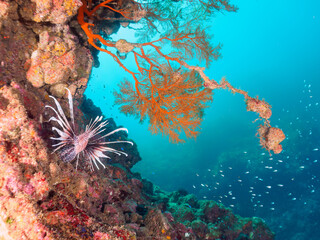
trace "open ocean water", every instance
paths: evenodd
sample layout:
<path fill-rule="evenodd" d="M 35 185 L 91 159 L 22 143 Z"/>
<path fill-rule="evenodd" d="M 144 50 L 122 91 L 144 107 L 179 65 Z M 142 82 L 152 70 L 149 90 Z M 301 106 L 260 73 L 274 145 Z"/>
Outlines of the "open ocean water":
<path fill-rule="evenodd" d="M 114 104 L 113 92 L 124 77 L 133 79 L 118 66 L 109 55 L 101 52 L 99 55 L 100 67 L 94 69 L 85 94 L 101 109 L 106 117 L 113 117 L 118 125 L 122 125 L 129 129 L 129 137 L 137 143 L 142 160 L 133 169 L 163 189 L 170 191 L 184 189 L 200 198 L 214 200 L 220 202 L 242 216 L 257 216 L 263 218 L 276 234 L 276 239 L 316 240 L 320 239 L 320 182 L 320 1 L 316 0 L 305 1 L 289 0 L 270 1 L 252 0 L 250 1 L 231 1 L 239 7 L 238 13 L 218 13 L 208 24 L 210 33 L 214 35 L 213 42 L 223 44 L 221 52 L 223 57 L 213 63 L 206 73 L 210 78 L 218 80 L 225 76 L 233 86 L 248 91 L 250 96 L 266 100 L 272 107 L 271 125 L 282 129 L 286 135 L 283 145 L 283 153 L 276 155 L 271 155 L 259 145 L 259 140 L 255 134 L 261 121 L 254 122 L 258 115 L 246 111 L 245 103 L 242 95 L 234 95 L 226 90 L 216 90 L 211 108 L 205 109 L 205 116 L 201 126 L 201 133 L 196 140 L 190 139 L 185 143 L 177 145 L 169 143 L 168 138 L 160 135 L 153 135 L 149 132 L 147 123 L 139 124 L 137 119 L 123 115 Z M 130 41 L 134 40 L 134 33 L 122 28 L 113 38 L 117 39 L 124 38 Z M 129 55 L 125 62 L 126 66 L 134 68 L 134 59 Z"/>

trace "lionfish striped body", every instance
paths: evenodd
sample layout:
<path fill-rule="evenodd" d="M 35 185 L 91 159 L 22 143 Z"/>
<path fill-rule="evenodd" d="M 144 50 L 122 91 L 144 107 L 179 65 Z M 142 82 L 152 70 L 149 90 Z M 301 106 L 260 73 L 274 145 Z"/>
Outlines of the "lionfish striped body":
<path fill-rule="evenodd" d="M 122 131 L 129 131 L 125 128 L 119 128 L 107 133 L 102 133 L 105 131 L 105 127 L 108 123 L 108 121 L 102 121 L 102 116 L 97 116 L 95 120 L 91 120 L 82 133 L 78 134 L 75 130 L 73 104 L 72 96 L 70 90 L 66 88 L 68 92 L 68 98 L 71 122 L 68 121 L 61 106 L 55 97 L 51 96 L 48 96 L 54 100 L 57 109 L 56 109 L 48 105 L 44 106 L 51 109 L 55 112 L 56 116 L 51 117 L 48 121 L 54 121 L 58 123 L 61 129 L 52 126 L 52 130 L 58 133 L 59 137 L 51 137 L 52 140 L 58 141 L 58 143 L 51 146 L 55 147 L 54 152 L 59 151 L 61 158 L 66 162 L 70 162 L 76 159 L 76 167 L 77 169 L 80 156 L 81 154 L 84 159 L 89 161 L 91 170 L 94 171 L 94 164 L 98 170 L 99 168 L 98 163 L 104 167 L 106 166 L 102 163 L 101 158 L 106 158 L 110 159 L 111 158 L 103 153 L 110 152 L 120 155 L 128 156 L 127 153 L 108 147 L 109 144 L 120 143 L 128 143 L 132 145 L 134 144 L 129 141 L 114 141 L 108 142 L 103 139 L 117 132 Z"/>

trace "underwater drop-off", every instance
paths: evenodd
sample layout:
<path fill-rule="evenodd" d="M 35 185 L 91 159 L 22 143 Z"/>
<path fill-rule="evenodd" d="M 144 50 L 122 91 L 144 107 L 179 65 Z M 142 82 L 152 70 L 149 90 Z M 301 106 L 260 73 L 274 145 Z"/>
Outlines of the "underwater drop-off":
<path fill-rule="evenodd" d="M 223 89 L 243 95 L 249 111 L 257 112 L 262 124 L 258 130 L 261 145 L 267 150 L 277 153 L 282 151 L 280 143 L 285 137 L 281 130 L 270 125 L 271 107 L 263 100 L 250 97 L 247 92 L 233 87 L 225 78 L 218 82 L 205 74 L 205 70 L 220 53 L 220 45 L 211 46 L 210 37 L 200 26 L 207 17 L 217 11 L 237 11 L 236 7 L 225 1 L 196 1 L 191 6 L 189 1 L 150 1 L 144 4 L 134 1 L 52 1 L 48 0 L 12 1 L 2 0 L 0 4 L 0 152 L 0 238 L 7 239 L 273 239 L 274 235 L 260 218 L 243 218 L 232 213 L 232 210 L 210 200 L 200 200 L 184 191 L 165 192 L 129 169 L 140 160 L 138 147 L 126 132 L 118 132 L 107 141 L 124 141 L 115 147 L 128 155 L 108 155 L 111 159 L 103 160 L 105 168 L 90 170 L 84 159 L 80 159 L 79 167 L 72 161 L 64 161 L 59 151 L 54 152 L 52 137 L 56 135 L 51 130 L 54 125 L 50 119 L 53 115 L 45 105 L 53 105 L 52 96 L 57 100 L 69 119 L 74 118 L 75 128 L 79 129 L 102 113 L 90 100 L 83 97 L 93 66 L 99 65 L 98 54 L 109 54 L 133 79 L 120 83 L 120 90 L 114 94 L 122 112 L 136 116 L 142 121 L 148 121 L 152 132 L 168 135 L 172 142 L 182 142 L 181 133 L 192 139 L 198 135 L 203 113 L 212 100 L 213 91 Z M 138 43 L 132 43 L 129 39 L 113 42 L 109 37 L 121 27 L 126 27 L 137 22 L 143 26 Z M 128 54 L 134 54 L 136 69 L 130 69 L 122 62 Z M 69 114 L 68 93 L 67 87 L 73 99 L 74 117 Z M 108 119 L 107 131 L 111 132 L 118 128 L 113 119 Z M 204 62 L 204 66 L 193 66 L 187 62 L 193 58 Z M 165 52 L 165 44 L 170 44 L 173 52 Z M 191 16 L 187 22 L 180 21 L 186 16 Z"/>

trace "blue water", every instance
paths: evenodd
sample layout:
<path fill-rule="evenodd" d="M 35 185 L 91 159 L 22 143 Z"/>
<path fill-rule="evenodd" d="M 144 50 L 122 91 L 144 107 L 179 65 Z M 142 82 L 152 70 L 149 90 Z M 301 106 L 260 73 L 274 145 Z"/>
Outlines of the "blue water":
<path fill-rule="evenodd" d="M 105 116 L 114 118 L 118 125 L 122 125 L 129 129 L 129 135 L 137 144 L 142 160 L 133 169 L 165 190 L 185 189 L 201 198 L 212 199 L 220 202 L 242 216 L 258 216 L 264 218 L 276 235 L 276 239 L 320 239 L 320 232 L 313 229 L 320 225 L 319 201 L 320 197 L 320 121 L 320 1 L 314 0 L 307 1 L 283 0 L 272 3 L 268 1 L 253 0 L 249 1 L 233 2 L 240 8 L 237 13 L 218 14 L 209 24 L 210 30 L 214 35 L 213 42 L 223 44 L 222 52 L 223 58 L 213 63 L 206 73 L 210 78 L 218 80 L 224 76 L 236 87 L 248 91 L 250 96 L 263 98 L 272 106 L 273 114 L 271 124 L 282 129 L 287 137 L 283 144 L 284 150 L 280 155 L 271 155 L 259 146 L 259 140 L 255 135 L 259 121 L 252 123 L 258 117 L 253 113 L 246 112 L 244 101 L 242 95 L 234 95 L 226 90 L 215 91 L 214 100 L 210 108 L 206 109 L 200 135 L 194 140 L 188 140 L 185 144 L 174 145 L 169 142 L 167 137 L 153 135 L 149 132 L 147 123 L 140 125 L 136 119 L 121 114 L 113 103 L 113 92 L 121 80 L 125 77 L 131 80 L 131 76 L 125 73 L 108 54 L 99 53 L 100 67 L 93 71 L 86 93 L 103 112 Z M 132 41 L 134 34 L 126 29 L 121 29 L 114 39 L 125 38 Z M 129 55 L 125 62 L 126 66 L 134 69 L 134 59 Z"/>

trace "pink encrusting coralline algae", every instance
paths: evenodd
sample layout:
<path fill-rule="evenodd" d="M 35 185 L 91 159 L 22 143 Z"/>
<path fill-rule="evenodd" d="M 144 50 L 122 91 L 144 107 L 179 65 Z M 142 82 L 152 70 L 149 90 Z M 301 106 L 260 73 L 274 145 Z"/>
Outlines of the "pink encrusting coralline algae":
<path fill-rule="evenodd" d="M 57 117 L 51 117 L 48 121 L 55 121 L 61 126 L 61 130 L 52 126 L 52 130 L 58 133 L 60 137 L 52 137 L 50 138 L 59 142 L 52 147 L 56 147 L 53 152 L 60 150 L 61 158 L 66 162 L 70 162 L 76 159 L 76 169 L 78 166 L 80 155 L 89 162 L 90 167 L 93 172 L 94 168 L 93 163 L 99 170 L 98 163 L 100 163 L 105 169 L 105 166 L 99 158 L 106 158 L 110 159 L 111 158 L 103 153 L 106 152 L 116 153 L 114 154 L 128 156 L 127 153 L 105 146 L 107 145 L 117 143 L 128 143 L 132 145 L 134 144 L 129 141 L 112 141 L 108 142 L 103 139 L 117 132 L 122 131 L 128 132 L 126 128 L 119 128 L 105 134 L 99 135 L 105 131 L 105 127 L 108 123 L 108 121 L 102 121 L 102 116 L 98 116 L 87 125 L 84 132 L 79 134 L 76 131 L 74 120 L 73 103 L 72 96 L 70 90 L 66 89 L 68 91 L 68 95 L 70 114 L 71 122 L 68 121 L 58 101 L 52 96 L 50 96 L 56 104 L 57 110 L 47 104 L 46 107 L 53 110 Z"/>

